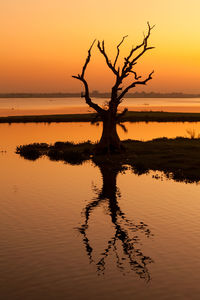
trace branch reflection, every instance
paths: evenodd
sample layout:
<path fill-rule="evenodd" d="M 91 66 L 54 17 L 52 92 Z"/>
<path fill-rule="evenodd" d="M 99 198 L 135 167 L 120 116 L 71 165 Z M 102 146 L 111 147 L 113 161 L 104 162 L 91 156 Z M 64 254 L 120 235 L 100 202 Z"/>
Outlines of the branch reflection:
<path fill-rule="evenodd" d="M 86 206 L 83 211 L 84 221 L 79 230 L 82 235 L 87 255 L 88 255 L 90 263 L 96 264 L 98 274 L 104 274 L 106 267 L 106 261 L 113 250 L 117 268 L 125 274 L 129 267 L 133 271 L 141 278 L 148 282 L 152 278 L 148 269 L 148 264 L 153 262 L 149 256 L 145 256 L 140 248 L 142 242 L 137 234 L 141 233 L 148 238 L 153 235 L 145 223 L 141 222 L 137 224 L 128 219 L 119 206 L 118 200 L 121 196 L 116 183 L 117 175 L 121 172 L 123 172 L 123 168 L 121 164 L 116 165 L 101 163 L 99 160 L 94 162 L 99 168 L 101 172 L 103 183 L 101 190 L 97 190 L 94 186 L 93 190 L 98 195 L 90 202 Z M 107 241 L 107 246 L 100 255 L 96 262 L 93 257 L 93 249 L 87 234 L 89 226 L 89 221 L 92 214 L 96 208 L 102 205 L 107 206 L 107 213 L 110 215 L 114 230 L 114 235 Z"/>

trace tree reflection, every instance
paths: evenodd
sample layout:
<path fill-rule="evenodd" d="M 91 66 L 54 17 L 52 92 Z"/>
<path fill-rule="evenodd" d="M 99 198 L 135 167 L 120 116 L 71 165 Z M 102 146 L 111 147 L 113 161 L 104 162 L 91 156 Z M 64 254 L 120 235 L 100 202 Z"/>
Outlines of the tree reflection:
<path fill-rule="evenodd" d="M 86 206 L 83 211 L 84 221 L 79 230 L 83 237 L 83 242 L 85 246 L 86 252 L 89 258 L 90 262 L 96 264 L 98 274 L 104 273 L 106 266 L 106 260 L 112 251 L 115 255 L 116 265 L 118 269 L 124 273 L 127 271 L 129 264 L 130 269 L 136 273 L 140 277 L 148 282 L 151 278 L 147 265 L 153 262 L 149 256 L 145 256 L 140 248 L 140 239 L 138 235 L 139 233 L 143 233 L 148 238 L 153 235 L 145 223 L 141 222 L 138 224 L 131 222 L 122 211 L 119 205 L 118 200 L 121 196 L 116 183 L 116 179 L 119 172 L 123 172 L 124 169 L 120 163 L 116 165 L 102 163 L 99 161 L 94 161 L 99 168 L 101 172 L 103 183 L 101 190 L 93 188 L 97 196 L 90 202 Z M 114 229 L 114 235 L 107 241 L 107 246 L 100 255 L 96 262 L 93 257 L 93 249 L 90 244 L 90 241 L 87 235 L 87 231 L 89 227 L 89 221 L 94 209 L 102 205 L 108 206 L 107 212 L 110 216 Z"/>

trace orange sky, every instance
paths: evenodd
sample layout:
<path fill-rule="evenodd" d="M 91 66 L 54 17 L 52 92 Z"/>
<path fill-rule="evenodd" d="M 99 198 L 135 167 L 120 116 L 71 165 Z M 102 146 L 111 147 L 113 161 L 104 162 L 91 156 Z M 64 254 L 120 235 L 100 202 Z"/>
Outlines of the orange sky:
<path fill-rule="evenodd" d="M 137 90 L 168 92 L 177 91 L 196 93 L 200 93 L 200 16 L 200 0 L 142 0 L 138 1 L 130 0 L 55 0 L 0 0 L 0 18 L 1 22 L 0 31 L 1 40 L 0 55 L 0 92 L 39 92 L 80 91 L 81 83 L 71 78 L 71 75 L 76 74 L 80 71 L 86 57 L 88 48 L 95 37 L 105 41 L 109 56 L 113 61 L 116 51 L 116 46 L 124 35 L 129 34 L 122 48 L 122 58 L 127 54 L 131 46 L 141 42 L 147 21 L 156 25 L 150 38 L 150 44 L 156 46 L 156 49 L 149 52 L 139 62 L 137 68 L 143 75 L 155 70 L 154 78 L 148 85 Z M 92 59 L 87 71 L 87 77 L 92 90 L 108 91 L 114 79 L 113 75 L 107 68 L 96 47 L 93 48 Z"/>

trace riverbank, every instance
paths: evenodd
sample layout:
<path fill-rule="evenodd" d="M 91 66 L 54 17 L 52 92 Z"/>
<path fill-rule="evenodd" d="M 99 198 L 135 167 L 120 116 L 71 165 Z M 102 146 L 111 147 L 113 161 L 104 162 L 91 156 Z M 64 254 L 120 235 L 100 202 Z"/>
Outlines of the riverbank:
<path fill-rule="evenodd" d="M 160 138 L 145 142 L 133 140 L 126 140 L 122 142 L 126 151 L 119 154 L 99 156 L 95 154 L 95 144 L 88 142 L 76 144 L 68 142 L 56 142 L 55 144 L 51 145 L 45 143 L 24 145 L 17 147 L 16 153 L 29 160 L 35 160 L 44 155 L 48 157 L 52 160 L 60 160 L 72 164 L 81 164 L 87 160 L 92 160 L 94 164 L 98 165 L 103 164 L 109 165 L 114 170 L 123 170 L 124 166 L 132 169 L 134 173 L 139 175 L 147 173 L 151 170 L 160 171 L 164 173 L 167 178 L 173 179 L 176 181 L 183 181 L 189 183 L 200 181 L 200 139 L 191 139 L 178 137 L 174 139 Z"/>
<path fill-rule="evenodd" d="M 124 122 L 196 122 L 200 121 L 200 113 L 178 113 L 174 112 L 144 111 L 128 111 L 123 117 L 121 121 Z M 0 123 L 44 123 L 75 122 L 91 122 L 95 119 L 96 113 L 89 113 L 87 114 L 68 114 L 46 115 L 36 115 L 18 116 L 0 117 Z"/>

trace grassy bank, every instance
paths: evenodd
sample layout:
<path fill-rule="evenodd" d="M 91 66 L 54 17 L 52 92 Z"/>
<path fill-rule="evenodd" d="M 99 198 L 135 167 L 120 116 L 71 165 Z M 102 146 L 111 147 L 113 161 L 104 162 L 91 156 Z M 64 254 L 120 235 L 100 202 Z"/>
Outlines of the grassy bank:
<path fill-rule="evenodd" d="M 145 112 L 138 112 L 130 111 L 122 117 L 122 122 L 128 121 L 129 122 L 139 122 L 141 121 L 150 122 L 195 122 L 200 121 L 200 113 L 186 113 L 164 112 L 151 112 L 153 111 L 148 112 L 144 111 Z M 0 123 L 35 123 L 44 122 L 48 123 L 57 122 L 90 122 L 95 119 L 96 114 L 92 113 L 86 114 L 73 114 L 45 115 L 23 116 L 18 116 L 0 117 Z"/>
<path fill-rule="evenodd" d="M 73 164 L 80 164 L 87 160 L 92 160 L 97 166 L 102 164 L 109 165 L 111 168 L 120 170 L 122 166 L 126 165 L 139 175 L 146 173 L 150 170 L 154 170 L 163 171 L 166 176 L 177 181 L 192 182 L 196 182 L 200 181 L 200 139 L 177 138 L 175 139 L 161 138 L 146 142 L 131 140 L 122 141 L 126 151 L 123 153 L 107 156 L 101 156 L 95 155 L 95 145 L 89 142 L 77 144 L 66 142 L 57 142 L 53 145 L 43 144 L 33 144 L 21 146 L 18 147 L 16 152 L 27 159 L 34 160 L 44 155 L 49 157 L 52 160 L 61 160 Z"/>

